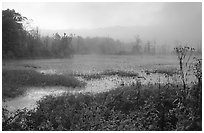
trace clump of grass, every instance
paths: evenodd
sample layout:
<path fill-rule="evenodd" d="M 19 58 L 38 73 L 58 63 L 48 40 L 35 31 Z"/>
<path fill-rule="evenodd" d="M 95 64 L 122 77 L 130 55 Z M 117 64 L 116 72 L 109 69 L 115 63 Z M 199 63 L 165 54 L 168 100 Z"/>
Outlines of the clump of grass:
<path fill-rule="evenodd" d="M 164 74 L 170 76 L 174 76 L 172 75 L 178 74 L 178 72 L 176 68 L 172 69 L 166 69 L 162 68 L 164 69 L 149 70 L 145 70 L 145 73 L 149 74 L 152 73 Z"/>
<path fill-rule="evenodd" d="M 138 77 L 139 75 L 140 74 L 128 71 L 124 71 L 118 70 L 119 71 L 111 70 L 107 70 L 103 72 L 102 71 L 102 75 L 110 76 L 115 75 L 117 75 L 123 77 Z"/>
<path fill-rule="evenodd" d="M 96 79 L 100 79 L 104 76 L 103 75 L 99 73 L 95 73 L 93 74 L 73 74 L 73 76 L 78 76 L 82 77 L 87 80 Z"/>
<path fill-rule="evenodd" d="M 115 75 L 122 77 L 138 77 L 139 75 L 140 74 L 128 71 L 114 70 L 106 70 L 104 71 L 99 73 L 87 74 L 72 74 L 75 76 L 80 76 L 87 80 L 96 79 L 100 79 L 105 76 L 117 76 Z"/>
<path fill-rule="evenodd" d="M 68 75 L 56 75 L 58 74 L 50 75 L 45 75 L 37 72 L 33 70 L 3 70 L 2 75 L 2 86 L 3 98 L 10 97 L 10 98 L 15 97 L 22 94 L 25 90 L 21 87 L 30 86 L 60 86 L 71 87 L 73 88 L 82 86 L 86 83 L 82 83 L 72 76 Z"/>

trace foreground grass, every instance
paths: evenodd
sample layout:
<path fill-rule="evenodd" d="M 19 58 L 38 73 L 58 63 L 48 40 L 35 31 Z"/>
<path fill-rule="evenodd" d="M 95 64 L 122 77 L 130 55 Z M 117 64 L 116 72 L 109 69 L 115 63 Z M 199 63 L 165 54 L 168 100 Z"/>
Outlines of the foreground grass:
<path fill-rule="evenodd" d="M 3 70 L 2 75 L 2 94 L 3 98 L 12 98 L 21 95 L 25 92 L 25 88 L 24 90 L 23 87 L 28 86 L 60 86 L 71 87 L 73 88 L 83 86 L 84 84 L 72 76 L 68 75 L 55 75 L 57 74 L 51 75 L 45 75 L 37 72 L 33 70 Z"/>
<path fill-rule="evenodd" d="M 36 110 L 28 111 L 24 110 L 19 112 L 13 117 L 9 119 L 6 115 L 7 111 L 3 109 L 3 130 L 75 130 L 101 130 L 106 131 L 113 130 L 111 131 L 124 130 L 129 131 L 134 130 L 138 131 L 147 130 L 202 130 L 202 116 L 202 103 L 196 100 L 197 94 L 197 90 L 202 88 L 195 84 L 190 90 L 189 98 L 188 96 L 185 101 L 181 101 L 182 92 L 180 90 L 180 86 L 172 85 L 164 86 L 152 85 L 142 86 L 138 83 L 136 86 L 124 87 L 118 88 L 109 92 L 102 93 L 94 95 L 91 94 L 65 95 L 57 97 L 49 96 L 38 102 L 38 106 Z"/>

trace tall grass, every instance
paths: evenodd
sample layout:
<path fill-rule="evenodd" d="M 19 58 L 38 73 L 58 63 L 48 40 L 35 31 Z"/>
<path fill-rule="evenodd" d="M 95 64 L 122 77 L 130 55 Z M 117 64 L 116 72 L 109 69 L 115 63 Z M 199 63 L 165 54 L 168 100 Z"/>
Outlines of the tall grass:
<path fill-rule="evenodd" d="M 50 75 L 45 75 L 37 72 L 33 70 L 3 70 L 2 75 L 2 93 L 3 98 L 7 98 L 10 97 L 12 98 L 20 95 L 24 93 L 26 91 L 23 88 L 30 86 L 60 86 L 71 87 L 73 88 L 82 86 L 86 83 L 82 83 L 72 76 L 68 75 L 56 75 L 58 74 Z"/>

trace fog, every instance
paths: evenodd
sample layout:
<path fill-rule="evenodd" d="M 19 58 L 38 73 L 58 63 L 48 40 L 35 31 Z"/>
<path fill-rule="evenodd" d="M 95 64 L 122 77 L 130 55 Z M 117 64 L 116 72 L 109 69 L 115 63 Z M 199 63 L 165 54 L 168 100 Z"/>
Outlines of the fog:
<path fill-rule="evenodd" d="M 85 130 L 90 131 L 202 131 L 202 17 L 202 3 L 169 3 L 107 2 L 76 2 L 63 3 L 61 2 L 40 2 L 36 3 L 32 2 L 26 3 L 4 2 L 2 13 L 2 131 L 9 131 L 81 131 Z"/>
<path fill-rule="evenodd" d="M 146 41 L 151 40 L 156 40 L 158 44 L 174 45 L 175 41 L 179 41 L 187 43 L 191 45 L 197 46 L 201 42 L 202 38 L 202 2 L 192 3 L 146 3 L 130 3 L 126 2 L 118 3 L 113 2 L 113 3 L 64 3 L 44 3 L 3 3 L 3 9 L 8 9 L 6 8 L 14 9 L 19 12 L 24 16 L 33 20 L 33 25 L 39 27 L 41 34 L 46 35 L 51 35 L 57 32 L 63 34 L 64 32 L 76 34 L 77 36 L 88 37 L 97 37 L 95 36 L 104 37 L 111 37 L 111 38 L 126 42 L 130 42 L 135 41 L 135 36 L 139 35 L 142 39 Z"/>

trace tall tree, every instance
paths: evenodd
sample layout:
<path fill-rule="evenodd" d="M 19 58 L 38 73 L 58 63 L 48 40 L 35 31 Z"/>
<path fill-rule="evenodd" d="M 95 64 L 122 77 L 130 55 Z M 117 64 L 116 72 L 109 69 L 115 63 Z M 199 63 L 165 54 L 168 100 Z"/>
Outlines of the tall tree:
<path fill-rule="evenodd" d="M 15 10 L 6 9 L 8 10 L 2 10 L 2 45 L 3 57 L 8 56 L 19 56 L 22 54 L 19 51 L 19 50 L 22 46 L 21 47 L 23 40 L 23 35 L 25 35 L 23 27 L 23 21 L 27 19 L 26 17 L 21 16 L 21 14 L 15 12 Z"/>

